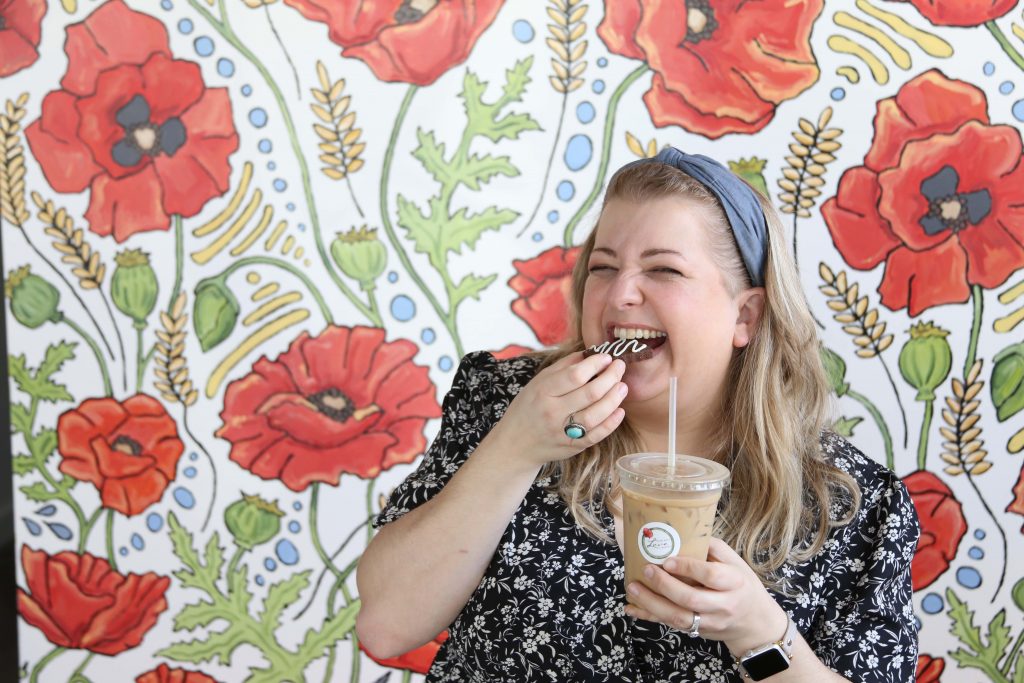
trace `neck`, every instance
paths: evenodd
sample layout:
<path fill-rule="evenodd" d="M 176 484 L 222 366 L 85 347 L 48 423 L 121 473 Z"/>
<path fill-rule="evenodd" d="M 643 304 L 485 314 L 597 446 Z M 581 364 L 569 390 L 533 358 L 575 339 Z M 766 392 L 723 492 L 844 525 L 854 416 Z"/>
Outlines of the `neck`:
<path fill-rule="evenodd" d="M 717 420 L 708 408 L 698 412 L 686 409 L 682 405 L 677 416 L 675 450 L 677 454 L 685 454 L 708 458 L 713 457 L 710 446 Z M 644 450 L 650 452 L 667 452 L 668 444 L 668 416 L 663 401 L 658 402 L 659 409 L 649 405 L 652 401 L 626 407 L 626 419 L 639 436 Z"/>

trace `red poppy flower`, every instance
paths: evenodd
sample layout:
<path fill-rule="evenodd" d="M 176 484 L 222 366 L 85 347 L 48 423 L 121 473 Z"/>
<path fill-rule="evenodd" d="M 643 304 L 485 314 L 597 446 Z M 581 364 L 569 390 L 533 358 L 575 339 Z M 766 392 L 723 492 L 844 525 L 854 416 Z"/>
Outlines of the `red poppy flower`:
<path fill-rule="evenodd" d="M 157 668 L 142 674 L 136 678 L 136 683 L 218 683 L 215 679 L 203 673 L 181 669 L 170 669 L 167 664 L 160 664 Z"/>
<path fill-rule="evenodd" d="M 47 10 L 47 3 L 43 0 L 0 0 L 0 77 L 9 76 L 33 64 L 39 58 L 38 47 L 41 37 L 41 21 Z"/>
<path fill-rule="evenodd" d="M 1000 17 L 1006 14 L 1017 4 L 1018 0 L 909 0 L 919 12 L 932 23 L 938 25 L 972 27 Z M 898 0 L 904 3 L 908 0 Z"/>
<path fill-rule="evenodd" d="M 79 480 L 92 482 L 99 491 L 103 505 L 129 516 L 138 514 L 160 499 L 168 485 L 175 478 L 177 463 L 184 449 L 174 421 L 159 401 L 147 395 L 139 394 L 121 402 L 108 398 L 86 400 L 80 406 L 61 415 L 57 425 L 58 449 L 62 457 L 60 471 Z"/>
<path fill-rule="evenodd" d="M 402 670 L 406 670 L 421 674 L 427 674 L 441 646 L 449 637 L 447 630 L 437 636 L 434 640 L 406 653 L 392 658 L 382 659 L 376 657 L 360 643 L 360 648 L 374 661 L 383 666 Z"/>
<path fill-rule="evenodd" d="M 555 246 L 528 260 L 514 260 L 513 265 L 518 273 L 507 282 L 520 296 L 511 303 L 512 310 L 527 323 L 542 344 L 546 346 L 555 344 L 564 340 L 569 332 L 569 301 L 573 269 L 581 249 L 577 247 L 567 249 Z"/>
<path fill-rule="evenodd" d="M 943 658 L 934 658 L 929 655 L 923 654 L 918 657 L 915 679 L 917 683 L 940 683 L 940 674 L 944 671 L 945 662 Z"/>
<path fill-rule="evenodd" d="M 826 201 L 821 210 L 836 246 L 851 267 L 867 270 L 885 261 L 885 271 L 879 289 L 882 303 L 894 310 L 907 307 L 913 317 L 933 306 L 968 300 L 971 284 L 987 288 L 999 286 L 1024 263 L 1024 171 L 1021 135 L 1015 127 L 989 124 L 985 94 L 973 85 L 949 79 L 934 69 L 906 83 L 894 97 L 879 101 L 873 142 L 862 165 L 847 170 L 840 180 L 837 195 Z"/>
<path fill-rule="evenodd" d="M 913 501 L 921 526 L 921 534 L 912 563 L 912 583 L 914 592 L 931 584 L 949 568 L 950 563 L 956 555 L 960 543 L 967 529 L 967 524 L 963 514 L 961 504 L 946 485 L 932 473 L 921 470 L 902 478 Z"/>
<path fill-rule="evenodd" d="M 1019 515 L 1024 515 L 1024 466 L 1022 466 L 1018 480 L 1013 489 L 1014 498 L 1007 507 L 1005 511 L 1015 513 Z M 1023 525 L 1020 532 L 1024 533 L 1024 527 Z"/>
<path fill-rule="evenodd" d="M 294 491 L 302 491 L 315 481 L 337 485 L 342 472 L 370 479 L 394 465 L 413 461 L 427 445 L 423 432 L 426 421 L 441 415 L 427 368 L 412 363 L 418 347 L 407 339 L 386 343 L 384 330 L 378 328 L 330 326 L 315 339 L 303 332 L 275 362 L 262 357 L 254 365 L 252 374 L 229 384 L 221 417 L 224 423 L 216 435 L 232 442 L 230 459 L 264 479 L 278 479 Z"/>
<path fill-rule="evenodd" d="M 798 95 L 817 81 L 820 74 L 809 41 L 812 26 L 823 8 L 823 0 L 764 0 L 755 3 L 742 0 L 619 0 L 606 4 L 605 16 L 597 31 L 611 52 L 632 58 L 645 60 L 655 73 L 644 99 L 655 126 L 676 125 L 714 139 L 733 132 L 752 133 L 761 130 L 773 117 L 777 105 Z"/>
<path fill-rule="evenodd" d="M 226 88 L 206 89 L 197 63 L 172 59 L 164 24 L 147 15 L 129 9 L 119 0 L 111 0 L 94 11 L 84 22 L 68 27 L 65 49 L 70 62 L 60 90 L 49 93 L 43 101 L 41 117 L 26 129 L 26 137 L 49 183 L 59 192 L 76 193 L 91 188 L 90 202 L 86 215 L 90 230 L 101 235 L 113 234 L 118 243 L 140 231 L 169 229 L 170 215 L 195 216 L 210 198 L 223 194 L 229 187 L 230 166 L 227 158 L 239 147 Z"/>
<path fill-rule="evenodd" d="M 480 35 L 493 21 L 502 4 L 502 0 L 428 0 L 429 7 L 425 11 L 408 0 L 383 0 L 372 2 L 361 0 L 284 0 L 287 4 L 297 9 L 308 19 L 328 24 L 330 41 L 342 47 L 342 55 L 363 60 L 380 80 L 425 85 L 431 84 L 452 67 L 466 60 Z"/>
<path fill-rule="evenodd" d="M 123 575 L 113 570 L 106 560 L 84 553 L 62 552 L 54 556 L 22 546 L 21 559 L 28 590 L 17 589 L 18 611 L 27 622 L 40 629 L 49 641 L 60 647 L 82 649 L 105 655 L 114 655 L 139 645 L 147 631 L 155 625 L 159 614 L 168 607 L 164 596 L 171 579 L 153 573 Z"/>

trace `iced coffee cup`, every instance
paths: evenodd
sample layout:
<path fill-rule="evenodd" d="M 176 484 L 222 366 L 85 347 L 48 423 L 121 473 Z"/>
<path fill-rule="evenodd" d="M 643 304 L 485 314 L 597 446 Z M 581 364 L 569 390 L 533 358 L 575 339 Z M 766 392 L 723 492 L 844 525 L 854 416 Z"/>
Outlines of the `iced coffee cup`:
<path fill-rule="evenodd" d="M 675 455 L 675 468 L 670 468 L 669 455 L 662 453 L 637 453 L 624 456 L 616 462 L 622 488 L 624 535 L 625 583 L 644 581 L 642 571 L 647 564 L 661 564 L 671 556 L 682 556 L 706 560 L 718 505 L 723 488 L 728 485 L 730 474 L 725 466 L 707 459 L 684 455 Z"/>

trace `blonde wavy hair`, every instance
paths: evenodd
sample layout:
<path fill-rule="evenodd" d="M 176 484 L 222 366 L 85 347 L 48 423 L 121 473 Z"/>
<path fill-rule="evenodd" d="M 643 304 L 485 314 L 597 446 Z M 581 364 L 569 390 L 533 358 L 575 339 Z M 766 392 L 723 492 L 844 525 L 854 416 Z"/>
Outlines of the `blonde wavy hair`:
<path fill-rule="evenodd" d="M 715 534 L 730 544 L 769 587 L 780 585 L 776 572 L 784 563 L 806 561 L 820 550 L 833 526 L 847 523 L 860 505 L 860 491 L 854 479 L 827 461 L 821 450 L 822 433 L 831 424 L 832 404 L 829 384 L 820 359 L 816 330 L 786 240 L 784 227 L 770 202 L 754 189 L 767 220 L 768 252 L 765 274 L 765 306 L 757 332 L 746 347 L 735 350 L 719 412 L 719 431 L 713 435 L 709 456 L 730 467 L 732 482 L 722 501 Z M 623 167 L 609 182 L 602 209 L 615 198 L 637 203 L 667 197 L 686 199 L 703 214 L 708 245 L 732 295 L 752 286 L 721 204 L 706 187 L 676 168 L 656 161 Z M 548 464 L 541 475 L 552 477 L 552 485 L 582 528 L 603 541 L 614 542 L 600 519 L 600 502 L 619 512 L 611 503 L 621 492 L 613 463 L 622 455 L 642 450 L 640 439 L 626 419 L 613 434 L 576 457 Z M 573 352 L 583 349 L 581 313 L 589 259 L 596 241 L 596 226 L 582 247 L 572 275 L 570 340 L 553 349 L 536 353 L 542 368 Z M 829 515 L 840 509 L 839 519 Z"/>

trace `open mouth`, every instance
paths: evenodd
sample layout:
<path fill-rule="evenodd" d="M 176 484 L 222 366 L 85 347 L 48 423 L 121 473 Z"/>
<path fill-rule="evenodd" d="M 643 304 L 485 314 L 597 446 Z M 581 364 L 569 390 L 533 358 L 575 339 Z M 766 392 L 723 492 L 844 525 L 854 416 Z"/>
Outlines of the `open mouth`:
<path fill-rule="evenodd" d="M 667 333 L 658 330 L 642 328 L 609 327 L 607 331 L 607 340 L 600 344 L 592 346 L 585 350 L 584 355 L 588 356 L 598 353 L 607 353 L 628 363 L 642 361 L 653 357 L 654 351 L 667 341 Z"/>

